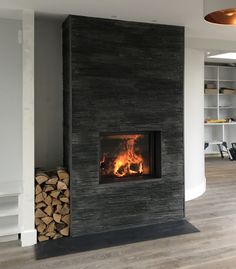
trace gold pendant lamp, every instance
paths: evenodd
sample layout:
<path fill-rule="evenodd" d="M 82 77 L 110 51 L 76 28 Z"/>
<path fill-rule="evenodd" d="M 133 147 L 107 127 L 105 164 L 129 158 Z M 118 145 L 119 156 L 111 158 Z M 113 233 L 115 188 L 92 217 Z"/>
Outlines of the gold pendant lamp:
<path fill-rule="evenodd" d="M 230 25 L 236 25 L 236 0 L 204 0 L 204 19 L 209 22 L 217 24 Z"/>

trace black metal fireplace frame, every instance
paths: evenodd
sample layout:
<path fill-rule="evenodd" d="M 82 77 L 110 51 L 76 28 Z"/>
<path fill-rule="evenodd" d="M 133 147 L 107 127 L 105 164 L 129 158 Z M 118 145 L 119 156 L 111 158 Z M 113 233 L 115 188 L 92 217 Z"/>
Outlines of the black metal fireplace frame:
<path fill-rule="evenodd" d="M 161 131 L 121 131 L 119 132 L 100 132 L 99 135 L 99 140 L 102 136 L 123 135 L 136 134 L 140 134 L 149 135 L 149 142 L 150 140 L 149 147 L 149 152 L 150 156 L 149 157 L 151 174 L 147 175 L 141 175 L 137 177 L 126 177 L 122 178 L 110 177 L 104 178 L 106 177 L 101 177 L 100 168 L 99 166 L 99 184 L 107 184 L 111 183 L 120 182 L 137 181 L 150 179 L 161 178 L 162 173 L 161 162 Z M 98 163 L 98 165 L 100 160 L 101 146 L 101 142 L 99 145 Z"/>

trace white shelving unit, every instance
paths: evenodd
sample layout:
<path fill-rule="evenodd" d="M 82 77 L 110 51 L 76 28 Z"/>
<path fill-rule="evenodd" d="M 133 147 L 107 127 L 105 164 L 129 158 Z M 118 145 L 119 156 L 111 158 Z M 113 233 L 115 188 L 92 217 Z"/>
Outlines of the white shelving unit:
<path fill-rule="evenodd" d="M 236 90 L 231 93 L 226 93 L 225 89 L 236 89 L 236 67 L 220 64 L 205 64 L 205 74 L 204 85 L 205 89 L 208 88 L 213 88 L 212 93 L 204 93 L 204 112 L 205 120 L 213 119 L 222 120 L 228 118 L 232 118 L 236 120 Z M 220 123 L 205 123 L 205 141 L 209 143 L 210 146 L 205 150 L 205 154 L 215 153 L 219 153 L 218 149 L 217 144 L 225 142 L 230 146 L 232 142 L 236 142 L 236 122 L 232 122 Z"/>
<path fill-rule="evenodd" d="M 11 182 L 2 182 L 1 184 L 0 197 L 0 242 L 2 241 L 6 241 L 10 240 L 9 237 L 14 236 L 13 238 L 17 238 L 18 233 L 20 233 L 19 224 L 19 206 L 18 199 L 19 195 L 21 192 L 21 183 L 19 182 L 13 181 Z"/>
<path fill-rule="evenodd" d="M 16 196 L 11 196 L 13 197 L 0 197 L 0 206 L 1 204 L 0 211 L 0 218 L 13 216 L 17 216 L 18 214 L 18 200 Z"/>

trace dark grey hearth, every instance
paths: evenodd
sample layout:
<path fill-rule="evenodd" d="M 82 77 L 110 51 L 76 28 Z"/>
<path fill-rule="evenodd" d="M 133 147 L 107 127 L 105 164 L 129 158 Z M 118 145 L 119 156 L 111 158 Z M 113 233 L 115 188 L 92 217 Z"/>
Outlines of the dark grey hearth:
<path fill-rule="evenodd" d="M 147 225 L 149 226 L 121 230 L 83 236 L 71 238 L 73 237 L 65 237 L 57 240 L 41 242 L 35 245 L 35 253 L 36 259 L 41 259 L 80 252 L 88 251 L 103 248 L 111 247 L 126 244 L 130 244 L 135 243 L 140 241 L 153 240 L 173 236 L 198 232 L 200 231 L 186 220 L 180 220 L 163 224 Z"/>
<path fill-rule="evenodd" d="M 71 173 L 71 236 L 77 236 L 160 223 L 182 219 L 184 215 L 184 160 L 183 137 L 183 83 L 184 61 L 184 27 L 139 23 L 74 16 L 69 16 L 63 26 L 64 86 L 64 160 Z M 100 133 L 107 132 L 125 132 L 143 131 L 161 131 L 161 178 L 106 184 L 99 184 L 99 139 Z"/>

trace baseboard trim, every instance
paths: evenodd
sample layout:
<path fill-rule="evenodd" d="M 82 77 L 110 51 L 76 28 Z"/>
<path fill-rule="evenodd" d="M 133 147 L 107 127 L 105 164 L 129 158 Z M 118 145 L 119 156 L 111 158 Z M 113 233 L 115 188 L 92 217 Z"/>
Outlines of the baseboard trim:
<path fill-rule="evenodd" d="M 21 245 L 22 247 L 31 246 L 35 244 L 36 244 L 37 240 L 37 231 L 34 229 L 30 230 L 21 232 Z"/>
<path fill-rule="evenodd" d="M 13 234 L 15 235 L 0 236 L 0 243 L 12 241 L 17 241 L 18 239 L 18 234 Z"/>
<path fill-rule="evenodd" d="M 188 189 L 185 190 L 185 200 L 186 202 L 197 198 L 201 196 L 206 190 L 206 178 L 203 179 L 201 184 L 194 188 Z"/>

